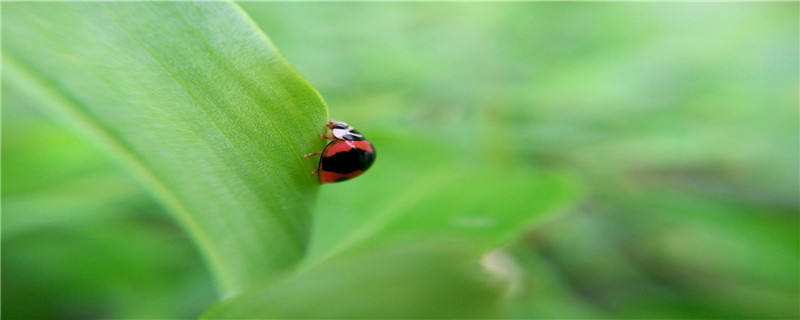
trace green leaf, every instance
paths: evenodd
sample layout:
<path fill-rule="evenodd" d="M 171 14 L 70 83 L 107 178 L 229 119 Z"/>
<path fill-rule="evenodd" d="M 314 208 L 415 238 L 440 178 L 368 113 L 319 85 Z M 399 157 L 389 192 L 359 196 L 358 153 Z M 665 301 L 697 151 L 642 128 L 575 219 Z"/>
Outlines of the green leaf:
<path fill-rule="evenodd" d="M 364 177 L 333 188 L 324 188 L 320 193 L 320 203 L 326 207 L 315 216 L 315 230 L 309 255 L 304 262 L 304 267 L 312 266 L 338 254 L 372 241 L 402 236 L 433 237 L 457 237 L 471 242 L 480 253 L 508 244 L 551 216 L 565 211 L 583 198 L 583 191 L 579 180 L 573 175 L 557 171 L 536 171 L 522 166 L 506 165 L 481 158 L 486 149 L 472 145 L 462 146 L 454 145 L 451 139 L 401 129 L 379 129 L 383 133 L 370 134 L 370 130 L 361 130 L 375 145 L 381 160 Z M 380 148 L 390 144 L 393 148 Z"/>
<path fill-rule="evenodd" d="M 166 205 L 192 237 L 216 274 L 220 291 L 226 296 L 238 292 L 255 282 L 274 276 L 296 265 L 308 245 L 310 215 L 318 185 L 310 172 L 317 164 L 300 156 L 324 148 L 324 141 L 316 137 L 327 118 L 327 108 L 315 90 L 300 77 L 277 52 L 263 33 L 232 3 L 146 2 L 138 3 L 3 3 L 3 86 L 10 86 L 32 99 L 47 112 L 70 123 L 115 153 L 162 203 Z"/>
<path fill-rule="evenodd" d="M 462 148 L 443 138 L 416 132 L 400 125 L 385 128 L 359 128 L 376 146 L 381 160 L 362 177 L 321 190 L 310 254 L 297 274 L 276 284 L 265 283 L 212 307 L 205 316 L 211 318 L 487 318 L 500 306 L 500 298 L 474 293 L 490 288 L 476 283 L 473 277 L 464 274 L 463 267 L 478 261 L 487 251 L 504 246 L 524 235 L 526 231 L 572 205 L 581 198 L 581 189 L 575 177 L 559 172 L 538 172 L 518 167 L 490 166 L 480 156 L 481 148 Z M 444 257 L 453 256 L 455 250 L 459 258 L 432 259 L 432 251 Z M 451 249 L 452 243 L 437 245 L 444 239 L 454 239 L 457 249 Z M 432 242 L 431 248 L 420 243 L 425 240 Z M 500 273 L 514 282 L 516 277 Z M 383 292 L 392 287 L 400 292 Z"/>
<path fill-rule="evenodd" d="M 474 258 L 474 249 L 451 242 L 435 241 L 423 242 L 418 239 L 390 244 L 375 245 L 368 249 L 341 255 L 308 271 L 278 282 L 271 286 L 255 286 L 253 290 L 218 304 L 210 309 L 203 317 L 209 319 L 232 318 L 340 318 L 344 319 L 373 318 L 486 318 L 498 315 L 497 302 L 501 297 L 500 283 L 483 272 Z"/>

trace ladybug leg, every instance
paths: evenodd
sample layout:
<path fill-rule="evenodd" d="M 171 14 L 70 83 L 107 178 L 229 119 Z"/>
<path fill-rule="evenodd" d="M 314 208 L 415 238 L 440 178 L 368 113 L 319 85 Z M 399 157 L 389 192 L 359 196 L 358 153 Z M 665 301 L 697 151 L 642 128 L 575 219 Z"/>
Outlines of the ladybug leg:
<path fill-rule="evenodd" d="M 334 138 L 331 131 L 329 130 L 323 135 L 319 135 L 320 138 L 332 141 L 334 140 Z"/>
<path fill-rule="evenodd" d="M 304 155 L 302 158 L 308 158 L 314 156 L 319 155 L 323 152 L 321 151 L 317 151 L 319 152 L 316 152 Z"/>

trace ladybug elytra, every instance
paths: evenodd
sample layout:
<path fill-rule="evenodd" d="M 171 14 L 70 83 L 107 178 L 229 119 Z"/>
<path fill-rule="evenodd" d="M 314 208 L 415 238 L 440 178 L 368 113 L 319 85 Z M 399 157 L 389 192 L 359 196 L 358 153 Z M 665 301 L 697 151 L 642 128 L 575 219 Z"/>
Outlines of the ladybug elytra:
<path fill-rule="evenodd" d="M 318 167 L 312 174 L 318 174 L 320 184 L 345 181 L 361 174 L 369 168 L 373 163 L 376 157 L 375 151 L 371 143 L 364 138 L 362 134 L 346 123 L 339 121 L 332 120 L 326 125 L 329 129 L 325 135 L 320 135 L 320 137 L 332 141 L 321 151 L 305 155 L 303 158 L 307 158 L 315 155 L 321 155 Z"/>

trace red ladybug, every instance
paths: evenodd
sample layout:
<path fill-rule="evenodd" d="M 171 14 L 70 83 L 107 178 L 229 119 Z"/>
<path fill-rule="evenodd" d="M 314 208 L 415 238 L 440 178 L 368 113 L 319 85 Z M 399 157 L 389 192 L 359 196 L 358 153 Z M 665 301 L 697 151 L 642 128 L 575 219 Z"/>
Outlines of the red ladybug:
<path fill-rule="evenodd" d="M 325 135 L 319 135 L 323 138 L 332 141 L 321 151 L 305 155 L 303 158 L 307 158 L 315 155 L 322 155 L 320 159 L 318 168 L 311 174 L 319 174 L 319 182 L 322 184 L 344 181 L 355 177 L 361 174 L 369 168 L 373 163 L 376 157 L 376 153 L 371 143 L 365 139 L 362 135 L 351 126 L 344 122 L 332 120 L 326 125 L 329 129 Z"/>

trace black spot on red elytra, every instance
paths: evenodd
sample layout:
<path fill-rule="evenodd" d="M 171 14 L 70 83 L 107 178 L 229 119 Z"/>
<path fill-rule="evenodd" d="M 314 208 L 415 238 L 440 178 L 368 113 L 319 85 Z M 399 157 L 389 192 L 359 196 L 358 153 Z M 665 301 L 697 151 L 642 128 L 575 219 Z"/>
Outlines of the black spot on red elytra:
<path fill-rule="evenodd" d="M 345 174 L 358 170 L 365 171 L 371 166 L 375 159 L 376 155 L 374 151 L 370 151 L 358 148 L 352 148 L 347 151 L 339 152 L 323 157 L 320 164 L 321 170 L 338 173 Z"/>

